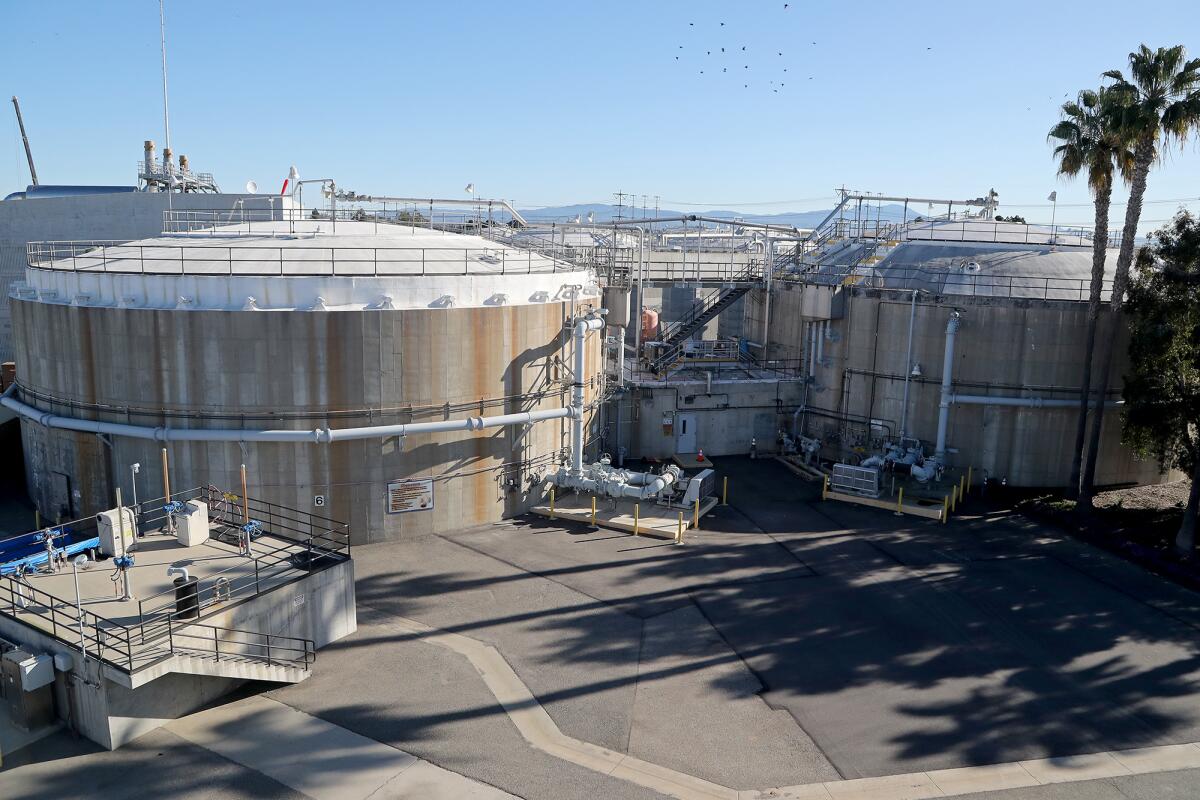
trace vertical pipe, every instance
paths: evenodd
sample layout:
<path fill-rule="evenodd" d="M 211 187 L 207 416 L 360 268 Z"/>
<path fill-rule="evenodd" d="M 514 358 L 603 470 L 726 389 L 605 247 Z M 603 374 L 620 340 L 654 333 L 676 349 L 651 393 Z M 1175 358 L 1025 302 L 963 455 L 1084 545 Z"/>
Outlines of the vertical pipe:
<path fill-rule="evenodd" d="M 960 312 L 954 311 L 948 321 L 946 331 L 944 358 L 936 442 L 934 458 L 940 461 L 944 459 L 946 450 L 946 440 L 950 402 L 952 391 L 952 380 L 955 336 L 960 326 Z"/>
<path fill-rule="evenodd" d="M 907 431 L 907 418 L 909 399 L 909 389 L 910 377 L 913 366 L 912 353 L 913 335 L 915 320 L 915 302 L 919 291 L 914 288 L 911 298 L 907 345 L 907 357 L 905 369 L 902 409 L 899 431 L 900 438 L 904 437 Z"/>
<path fill-rule="evenodd" d="M 827 332 L 828 321 L 823 321 L 818 324 L 817 340 L 816 359 L 818 365 L 823 365 L 823 345 Z"/>
<path fill-rule="evenodd" d="M 163 476 L 163 488 L 165 501 L 169 502 L 171 493 L 170 489 L 169 468 L 167 448 L 163 447 L 161 451 L 161 456 Z"/>
<path fill-rule="evenodd" d="M 770 330 L 769 330 L 773 264 L 773 244 L 768 233 L 764 237 L 764 273 L 765 281 L 763 315 L 763 362 L 769 361 Z"/>
<path fill-rule="evenodd" d="M 556 518 L 555 513 L 555 487 L 551 485 L 550 492 L 550 517 L 552 520 Z"/>
<path fill-rule="evenodd" d="M 571 424 L 571 433 L 570 474 L 577 479 L 582 476 L 583 463 L 584 391 L 584 377 L 586 358 L 586 337 L 589 330 L 599 330 L 603 328 L 603 320 L 596 317 L 578 319 L 573 330 L 574 349 L 574 369 L 571 402 L 572 411 Z"/>
<path fill-rule="evenodd" d="M 617 387 L 624 387 L 624 359 L 625 355 L 624 351 L 625 331 L 625 326 L 617 326 L 617 333 L 616 341 L 617 349 L 616 359 L 617 377 Z"/>
<path fill-rule="evenodd" d="M 240 468 L 241 488 L 243 511 L 243 525 L 249 522 L 248 513 L 247 486 L 246 465 L 241 463 Z"/>

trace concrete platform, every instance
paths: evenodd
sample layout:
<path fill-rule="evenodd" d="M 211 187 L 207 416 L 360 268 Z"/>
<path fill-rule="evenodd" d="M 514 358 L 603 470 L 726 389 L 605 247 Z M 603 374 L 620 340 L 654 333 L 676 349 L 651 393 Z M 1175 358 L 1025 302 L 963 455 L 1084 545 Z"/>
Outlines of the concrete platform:
<path fill-rule="evenodd" d="M 671 461 L 685 470 L 696 470 L 713 468 L 713 461 L 706 456 L 702 456 L 698 453 L 676 453 L 671 457 Z"/>
<path fill-rule="evenodd" d="M 116 571 L 110 559 L 94 561 L 78 573 L 80 595 L 87 610 L 107 619 L 125 625 L 138 624 L 140 614 L 147 618 L 175 609 L 173 579 L 166 571 L 171 566 L 186 567 L 190 576 L 199 579 L 201 591 L 209 592 L 214 582 L 222 577 L 228 580 L 235 596 L 267 591 L 294 578 L 296 574 L 287 561 L 291 555 L 305 551 L 306 547 L 291 540 L 265 534 L 255 540 L 252 551 L 260 557 L 256 572 L 255 560 L 240 553 L 235 545 L 214 537 L 225 527 L 215 523 L 210 523 L 214 536 L 204 543 L 189 548 L 181 546 L 174 537 L 160 530 L 147 533 L 129 550 L 136 563 L 129 571 L 132 599 L 127 601 L 120 598 L 121 580 L 112 580 Z M 55 573 L 39 572 L 26 576 L 32 586 L 57 598 L 73 612 L 76 596 L 73 570 L 69 564 Z M 37 622 L 38 618 L 30 616 L 26 621 Z"/>
<path fill-rule="evenodd" d="M 637 534 L 674 540 L 680 529 L 680 513 L 684 532 L 695 529 L 696 508 L 686 508 L 679 506 L 666 507 L 651 501 L 636 503 L 632 500 L 615 500 L 608 498 L 598 498 L 596 505 L 596 525 L 601 527 L 633 533 L 637 530 Z M 531 512 L 541 516 L 592 524 L 591 495 L 573 494 L 561 499 L 556 498 L 553 513 L 548 504 L 534 507 Z M 701 520 L 718 505 L 718 498 L 710 497 L 700 501 L 699 516 Z"/>

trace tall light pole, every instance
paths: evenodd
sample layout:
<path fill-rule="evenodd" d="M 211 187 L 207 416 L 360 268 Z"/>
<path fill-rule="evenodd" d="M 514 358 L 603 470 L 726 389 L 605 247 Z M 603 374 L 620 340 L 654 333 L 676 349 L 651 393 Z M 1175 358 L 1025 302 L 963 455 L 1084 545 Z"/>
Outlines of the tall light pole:
<path fill-rule="evenodd" d="M 1047 199 L 1052 202 L 1052 217 L 1051 244 L 1052 248 L 1056 243 L 1057 239 L 1055 223 L 1056 217 L 1057 190 L 1051 192 Z"/>
<path fill-rule="evenodd" d="M 140 471 L 140 462 L 136 462 L 130 465 L 132 489 L 133 505 L 135 511 L 135 515 L 140 514 L 140 509 L 137 494 L 137 476 Z"/>
<path fill-rule="evenodd" d="M 86 642 L 84 631 L 84 621 L 78 575 L 79 568 L 85 568 L 89 561 L 87 554 L 79 554 L 72 562 L 74 582 L 76 597 L 78 626 L 80 637 L 80 646 L 85 662 L 87 657 Z"/>

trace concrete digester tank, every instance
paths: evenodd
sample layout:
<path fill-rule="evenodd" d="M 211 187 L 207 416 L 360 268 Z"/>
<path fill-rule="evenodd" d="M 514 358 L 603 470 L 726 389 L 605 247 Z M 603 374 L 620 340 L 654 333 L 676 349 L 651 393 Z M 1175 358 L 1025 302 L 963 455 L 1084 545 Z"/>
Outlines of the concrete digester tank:
<path fill-rule="evenodd" d="M 487 523 L 528 509 L 542 494 L 542 478 L 565 461 L 571 420 L 567 418 L 575 343 L 568 322 L 600 304 L 595 277 L 579 267 L 485 239 L 381 222 L 319 219 L 198 224 L 193 214 L 179 232 L 126 243 L 39 243 L 31 245 L 25 280 L 11 291 L 19 384 L 4 402 L 20 409 L 29 492 L 47 519 L 75 517 L 109 507 L 115 486 L 130 490 L 130 464 L 140 462 L 140 497 L 161 496 L 160 447 L 168 448 L 173 490 L 206 483 L 236 487 L 240 465 L 247 464 L 251 496 L 348 521 L 356 542 L 393 539 Z M 601 335 L 584 339 L 585 432 L 590 440 L 592 409 L 602 384 Z M 423 432 L 428 423 L 458 424 L 461 428 Z"/>
<path fill-rule="evenodd" d="M 835 265 L 781 278 L 773 288 L 769 318 L 769 358 L 794 370 L 799 391 L 798 405 L 784 409 L 777 421 L 779 429 L 820 439 L 824 458 L 856 462 L 902 436 L 920 439 L 928 455 L 935 455 L 940 427 L 945 463 L 1018 486 L 1063 486 L 1069 483 L 1078 409 L 1092 255 L 1090 241 L 1078 236 L 1075 245 L 1030 242 L 1024 226 L 980 221 L 974 235 L 955 224 L 925 227 L 955 238 L 941 242 L 935 234 L 891 244 L 886 255 L 849 269 Z M 1122 330 L 1104 397 L 1110 407 L 1104 418 L 1096 476 L 1099 486 L 1155 483 L 1175 477 L 1122 444 L 1119 404 L 1127 357 L 1127 337 Z M 749 297 L 746 335 L 762 330 L 765 293 L 757 288 Z M 1112 283 L 1105 278 L 1101 333 L 1114 323 L 1107 306 Z M 956 342 L 947 348 L 948 323 L 953 316 Z M 1108 251 L 1110 278 L 1117 253 Z M 945 375 L 950 376 L 949 393 L 941 390 Z M 953 353 L 948 373 L 946 352 Z"/>

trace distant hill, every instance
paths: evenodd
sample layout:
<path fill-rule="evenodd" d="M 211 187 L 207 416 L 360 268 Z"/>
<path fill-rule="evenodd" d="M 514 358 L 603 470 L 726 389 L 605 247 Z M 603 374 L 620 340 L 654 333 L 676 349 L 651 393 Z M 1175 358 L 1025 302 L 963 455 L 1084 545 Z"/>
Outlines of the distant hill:
<path fill-rule="evenodd" d="M 819 224 L 829 213 L 830 209 L 800 212 L 784 212 L 773 214 L 758 214 L 721 209 L 681 211 L 670 209 L 658 209 L 659 218 L 695 215 L 714 218 L 793 226 L 799 228 L 812 228 Z M 520 209 L 520 213 L 531 222 L 543 221 L 547 222 L 572 220 L 577 216 L 586 221 L 589 212 L 593 213 L 595 222 L 607 222 L 615 218 L 618 206 L 611 204 L 594 203 L 558 206 L 530 209 Z M 878 211 L 881 220 L 898 221 L 904 218 L 904 207 L 899 204 L 885 204 Z M 623 218 L 641 217 L 641 207 L 632 212 L 628 206 L 623 211 Z M 920 209 L 910 206 L 907 213 L 910 220 L 920 215 Z M 870 206 L 870 218 L 875 219 L 876 207 Z M 648 211 L 648 216 L 654 216 L 654 211 Z"/>

